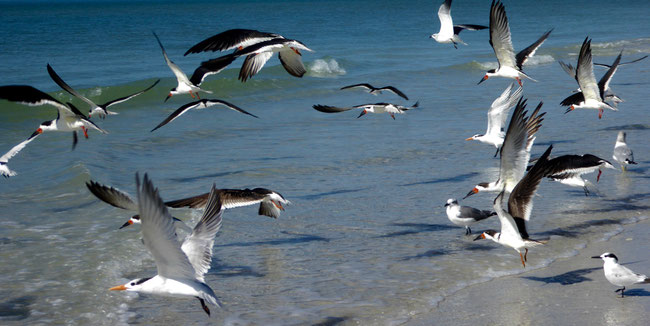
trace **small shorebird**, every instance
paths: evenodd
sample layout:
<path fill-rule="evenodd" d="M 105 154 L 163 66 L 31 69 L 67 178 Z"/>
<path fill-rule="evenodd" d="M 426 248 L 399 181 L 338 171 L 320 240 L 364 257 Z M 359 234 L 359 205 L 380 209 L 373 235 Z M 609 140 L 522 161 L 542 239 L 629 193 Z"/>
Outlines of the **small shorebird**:
<path fill-rule="evenodd" d="M 384 91 L 388 91 L 393 93 L 405 99 L 405 100 L 409 100 L 409 98 L 402 92 L 393 86 L 386 86 L 377 88 L 367 83 L 359 83 L 361 84 L 357 84 L 346 86 L 339 89 L 343 90 L 353 88 L 361 88 L 367 90 L 370 94 L 375 95 L 381 94 L 383 90 Z"/>
<path fill-rule="evenodd" d="M 459 206 L 457 199 L 448 199 L 445 205 L 446 209 L 446 213 L 449 220 L 456 225 L 465 227 L 466 231 L 465 235 L 471 235 L 471 230 L 470 225 L 482 220 L 486 219 L 491 216 L 496 215 L 496 212 L 491 211 L 487 210 L 480 210 L 472 207 L 466 206 Z"/>
<path fill-rule="evenodd" d="M 634 272 L 628 268 L 619 264 L 617 256 L 612 253 L 603 253 L 602 255 L 590 257 L 596 259 L 602 259 L 604 262 L 603 268 L 606 279 L 612 284 L 618 286 L 622 286 L 622 288 L 616 290 L 615 292 L 621 292 L 621 297 L 624 297 L 624 291 L 626 286 L 637 284 L 645 284 L 650 283 L 650 279 L 645 275 L 639 274 Z"/>
<path fill-rule="evenodd" d="M 203 73 L 197 73 L 198 67 L 191 79 L 188 79 L 187 75 L 172 61 L 169 58 L 157 34 L 153 33 L 162 51 L 162 53 L 167 64 L 177 79 L 177 86 L 171 89 L 165 100 L 166 101 L 174 95 L 181 94 L 190 94 L 192 98 L 200 98 L 198 92 L 212 93 L 212 91 L 205 90 L 200 87 L 200 85 L 204 77 L 205 77 Z"/>
<path fill-rule="evenodd" d="M 599 119 L 601 119 L 605 108 L 615 111 L 619 110 L 611 106 L 603 101 L 605 94 L 612 76 L 615 72 L 620 61 L 621 55 L 619 55 L 614 63 L 598 84 L 596 81 L 593 69 L 591 49 L 590 47 L 591 41 L 587 36 L 583 43 L 579 54 L 577 66 L 575 70 L 575 78 L 580 88 L 580 92 L 571 95 L 562 101 L 560 105 L 569 106 L 565 113 L 571 112 L 575 109 L 597 109 Z"/>
<path fill-rule="evenodd" d="M 118 113 L 107 110 L 110 106 L 124 102 L 141 94 L 151 89 L 159 83 L 160 79 L 156 80 L 151 86 L 141 91 L 116 99 L 107 102 L 103 104 L 96 104 L 91 100 L 80 94 L 67 84 L 53 69 L 48 63 L 47 66 L 47 70 L 51 78 L 65 91 L 90 105 L 88 116 L 90 118 L 93 113 L 96 113 L 99 117 L 104 118 L 108 115 L 117 115 Z"/>
<path fill-rule="evenodd" d="M 494 208 L 499 218 L 501 225 L 501 231 L 489 230 L 485 231 L 473 240 L 486 239 L 490 239 L 504 246 L 511 247 L 519 253 L 524 268 L 527 260 L 528 248 L 535 247 L 543 244 L 547 241 L 542 241 L 530 239 L 526 227 L 526 221 L 529 221 L 533 206 L 533 198 L 545 173 L 548 168 L 548 157 L 552 149 L 552 144 L 540 158 L 529 172 L 519 182 L 510 195 L 508 201 L 508 212 L 504 210 L 502 204 L 505 192 L 501 191 L 494 201 Z M 522 256 L 521 250 L 524 248 L 525 252 Z"/>
<path fill-rule="evenodd" d="M 512 43 L 510 30 L 504 6 L 500 1 L 496 2 L 493 0 L 490 11 L 490 43 L 496 55 L 499 65 L 497 69 L 492 69 L 486 72 L 485 76 L 479 81 L 478 85 L 490 77 L 502 77 L 515 79 L 522 87 L 521 79 L 525 78 L 536 81 L 522 71 L 522 67 L 528 58 L 532 57 L 536 51 L 548 37 L 552 31 L 552 29 L 543 34 L 537 41 L 515 55 L 514 49 Z"/>
<path fill-rule="evenodd" d="M 585 154 L 583 155 L 565 155 L 553 158 L 549 162 L 549 168 L 545 176 L 546 177 L 566 185 L 577 187 L 583 187 L 585 196 L 588 196 L 589 192 L 587 186 L 589 182 L 580 177 L 584 174 L 591 173 L 598 170 L 597 183 L 602 173 L 602 168 L 609 168 L 614 169 L 610 162 L 591 154 Z"/>
<path fill-rule="evenodd" d="M 270 33 L 247 29 L 231 29 L 210 37 L 194 45 L 184 54 L 185 56 L 191 53 L 197 53 L 211 51 L 225 51 L 233 49 L 240 50 L 251 45 L 278 38 L 285 38 L 277 33 Z"/>
<path fill-rule="evenodd" d="M 275 38 L 269 40 L 253 44 L 242 49 L 220 57 L 203 62 L 193 75 L 191 80 L 201 80 L 205 76 L 218 72 L 222 70 L 240 56 L 246 56 L 239 73 L 239 80 L 244 82 L 259 72 L 268 60 L 272 57 L 274 53 L 278 53 L 278 57 L 286 71 L 293 76 L 297 77 L 301 77 L 307 72 L 301 58 L 302 55 L 300 51 L 312 51 L 300 41 L 282 38 Z"/>
<path fill-rule="evenodd" d="M 544 103 L 540 102 L 534 111 L 526 118 L 527 111 L 523 111 L 526 107 L 526 100 L 520 99 L 515 108 L 506 133 L 503 144 L 500 150 L 500 170 L 498 180 L 487 183 L 485 182 L 477 184 L 464 198 L 466 198 L 481 191 L 499 192 L 503 190 L 510 193 L 525 174 L 526 168 L 530 158 L 530 150 L 535 139 L 535 134 L 541 126 L 545 112 L 540 114 L 538 113 Z"/>
<path fill-rule="evenodd" d="M 107 132 L 88 119 L 75 107 L 71 103 L 63 104 L 49 95 L 31 86 L 21 85 L 11 85 L 7 86 L 0 86 L 0 98 L 30 106 L 52 105 L 57 109 L 57 119 L 42 122 L 37 130 L 31 135 L 29 139 L 35 137 L 44 132 L 55 131 L 59 131 L 66 132 L 71 131 L 73 135 L 73 144 L 72 149 L 76 148 L 77 140 L 77 131 L 81 130 L 86 138 L 88 138 L 88 129 L 94 129 L 102 133 L 106 134 Z"/>
<path fill-rule="evenodd" d="M 210 268 L 215 237 L 221 226 L 223 209 L 217 191 L 213 186 L 209 200 L 203 215 L 190 234 L 181 244 L 177 239 L 174 229 L 174 222 L 153 185 L 145 173 L 141 186 L 139 178 L 136 173 L 136 179 L 138 194 L 138 210 L 141 217 L 143 242 L 154 258 L 158 274 L 152 277 L 134 279 L 125 284 L 113 287 L 108 290 L 119 291 L 123 290 L 171 297 L 190 298 L 198 299 L 203 309 L 210 316 L 210 310 L 205 302 L 220 307 L 214 291 L 205 283 L 204 276 Z"/>
<path fill-rule="evenodd" d="M 240 108 L 229 102 L 217 99 L 201 99 L 201 100 L 189 103 L 182 106 L 169 115 L 167 118 L 154 128 L 150 131 L 152 132 L 170 122 L 174 120 L 186 112 L 192 109 L 202 109 L 218 105 L 236 111 L 249 115 L 253 117 L 260 118 Z"/>
<path fill-rule="evenodd" d="M 390 103 L 384 103 L 366 104 L 358 105 L 351 107 L 338 107 L 322 105 L 314 105 L 313 108 L 318 111 L 326 113 L 336 113 L 348 111 L 354 109 L 363 109 L 358 118 L 368 113 L 376 113 L 374 114 L 388 113 L 395 120 L 395 114 L 402 114 L 406 111 L 415 108 L 419 107 L 419 102 L 416 102 L 412 107 L 406 107 Z"/>
<path fill-rule="evenodd" d="M 615 145 L 613 155 L 613 159 L 618 162 L 623 172 L 627 170 L 626 166 L 630 164 L 638 164 L 634 160 L 633 152 L 628 146 L 626 142 L 626 133 L 623 131 L 619 131 Z"/>
<path fill-rule="evenodd" d="M 512 83 L 498 98 L 493 101 L 490 108 L 487 113 L 488 119 L 487 126 L 487 130 L 485 134 L 477 134 L 466 139 L 468 141 L 473 140 L 477 140 L 484 143 L 494 145 L 497 149 L 494 156 L 496 157 L 499 149 L 503 143 L 505 134 L 504 130 L 504 126 L 511 108 L 514 107 L 521 97 L 523 88 L 521 87 L 512 92 L 515 83 Z"/>
<path fill-rule="evenodd" d="M 487 26 L 466 24 L 458 25 L 454 25 L 451 15 L 451 6 L 452 0 L 445 0 L 438 9 L 438 17 L 440 21 L 440 28 L 439 32 L 431 35 L 430 38 L 432 38 L 439 43 L 453 43 L 453 47 L 457 49 L 457 44 L 460 43 L 466 45 L 468 45 L 459 38 L 460 31 L 466 30 L 472 30 L 474 31 L 488 28 Z"/>

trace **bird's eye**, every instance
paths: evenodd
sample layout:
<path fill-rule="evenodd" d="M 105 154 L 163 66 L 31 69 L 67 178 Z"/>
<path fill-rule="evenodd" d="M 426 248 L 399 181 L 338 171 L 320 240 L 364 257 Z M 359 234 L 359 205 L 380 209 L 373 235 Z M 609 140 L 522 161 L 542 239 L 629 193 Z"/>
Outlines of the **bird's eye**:
<path fill-rule="evenodd" d="M 133 282 L 131 282 L 130 285 L 133 286 L 136 284 Z"/>

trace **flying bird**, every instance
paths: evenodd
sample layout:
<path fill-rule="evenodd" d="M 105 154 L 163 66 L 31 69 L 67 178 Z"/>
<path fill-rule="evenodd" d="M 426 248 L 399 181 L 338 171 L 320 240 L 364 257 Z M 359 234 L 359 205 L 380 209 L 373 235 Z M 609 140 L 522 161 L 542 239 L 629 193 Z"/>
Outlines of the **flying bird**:
<path fill-rule="evenodd" d="M 564 106 L 569 106 L 565 113 L 571 112 L 576 109 L 594 109 L 598 110 L 598 117 L 601 119 L 605 108 L 615 111 L 619 110 L 604 102 L 605 92 L 609 87 L 609 83 L 616 70 L 621 58 L 621 53 L 617 58 L 614 63 L 598 84 L 593 71 L 592 57 L 590 44 L 591 40 L 587 37 L 582 44 L 578 59 L 577 66 L 575 70 L 575 78 L 580 88 L 580 92 L 572 94 L 560 103 Z"/>
<path fill-rule="evenodd" d="M 231 29 L 210 37 L 194 45 L 184 54 L 185 56 L 191 53 L 197 53 L 211 51 L 227 51 L 233 49 L 240 50 L 251 45 L 278 38 L 285 38 L 279 34 L 273 33 L 263 32 L 255 30 L 245 29 Z"/>
<path fill-rule="evenodd" d="M 278 56 L 283 66 L 288 73 L 296 77 L 301 77 L 307 72 L 301 58 L 302 55 L 300 51 L 313 51 L 300 41 L 282 38 L 276 38 L 253 44 L 235 52 L 210 60 L 201 63 L 200 68 L 199 66 L 190 80 L 201 80 L 207 75 L 216 73 L 222 70 L 240 56 L 246 56 L 239 73 L 239 80 L 244 82 L 259 72 L 268 60 L 272 57 L 274 53 L 278 53 Z"/>
<path fill-rule="evenodd" d="M 0 157 L 0 174 L 6 178 L 17 175 L 16 172 L 9 169 L 8 165 L 8 161 L 24 148 L 24 147 L 38 136 L 38 134 L 33 134 L 32 136 L 15 146 L 6 153 Z"/>
<path fill-rule="evenodd" d="M 587 185 L 590 183 L 581 177 L 584 174 L 591 173 L 598 170 L 597 183 L 602 173 L 602 168 L 609 168 L 614 169 L 610 162 L 591 154 L 585 154 L 583 155 L 566 155 L 555 157 L 549 161 L 549 167 L 545 176 L 548 178 L 566 185 L 577 187 L 582 187 L 586 196 L 588 196 L 589 192 Z"/>
<path fill-rule="evenodd" d="M 548 37 L 553 29 L 550 30 L 543 34 L 537 41 L 521 51 L 515 54 L 511 38 L 511 34 L 504 6 L 500 1 L 496 2 L 493 0 L 490 11 L 490 42 L 498 61 L 498 68 L 487 71 L 485 75 L 479 82 L 479 84 L 491 77 L 502 77 L 515 79 L 522 87 L 521 79 L 525 78 L 536 81 L 522 71 L 523 64 L 534 55 L 536 51 Z"/>
<path fill-rule="evenodd" d="M 487 210 L 480 210 L 472 207 L 466 206 L 460 206 L 456 199 L 448 199 L 445 205 L 446 209 L 446 213 L 449 220 L 456 225 L 465 227 L 466 231 L 465 235 L 471 235 L 471 230 L 470 225 L 482 220 L 489 218 L 491 216 L 496 215 L 496 212 L 491 211 Z"/>
<path fill-rule="evenodd" d="M 527 260 L 528 249 L 534 247 L 544 244 L 544 241 L 530 239 L 526 226 L 526 222 L 530 220 L 533 206 L 533 198 L 545 173 L 548 168 L 548 157 L 552 149 L 552 144 L 540 158 L 533 167 L 517 184 L 508 198 L 508 212 L 504 210 L 502 204 L 505 195 L 505 191 L 501 191 L 494 201 L 494 209 L 498 215 L 501 226 L 501 231 L 489 230 L 485 231 L 473 240 L 485 239 L 489 239 L 504 246 L 510 247 L 519 253 L 522 264 L 524 268 Z M 525 250 L 525 254 L 520 253 L 522 249 Z"/>
<path fill-rule="evenodd" d="M 336 113 L 348 111 L 354 109 L 363 109 L 358 118 L 368 113 L 376 113 L 374 114 L 388 113 L 395 120 L 395 114 L 402 114 L 406 111 L 415 108 L 419 107 L 419 102 L 416 102 L 412 107 L 406 107 L 390 103 L 384 103 L 366 104 L 358 105 L 351 107 L 338 107 L 322 105 L 314 105 L 313 108 L 318 111 L 326 113 Z"/>
<path fill-rule="evenodd" d="M 361 88 L 367 90 L 370 94 L 375 95 L 381 94 L 383 90 L 384 91 L 388 91 L 393 93 L 405 99 L 405 100 L 409 100 L 409 98 L 402 92 L 396 88 L 392 86 L 386 86 L 377 88 L 367 83 L 359 83 L 361 84 L 356 84 L 343 87 L 340 89 L 343 90 L 353 88 Z"/>
<path fill-rule="evenodd" d="M 466 139 L 468 141 L 473 140 L 477 140 L 484 143 L 494 145 L 497 149 L 494 156 L 496 157 L 499 149 L 503 143 L 505 134 L 504 128 L 510 109 L 515 106 L 521 97 L 523 89 L 521 86 L 513 92 L 514 83 L 511 83 L 498 98 L 493 101 L 490 108 L 487 113 L 488 119 L 486 134 L 477 134 Z"/>
<path fill-rule="evenodd" d="M 460 39 L 459 35 L 462 30 L 472 30 L 474 31 L 488 28 L 487 26 L 466 24 L 458 25 L 454 25 L 451 15 L 451 6 L 452 0 L 445 0 L 438 9 L 438 17 L 440 21 L 440 31 L 429 36 L 439 43 L 453 43 L 453 47 L 457 49 L 457 44 L 460 43 L 466 45 L 468 45 Z"/>
<path fill-rule="evenodd" d="M 96 113 L 99 117 L 104 118 L 108 115 L 117 115 L 117 112 L 109 111 L 108 107 L 124 102 L 141 94 L 149 90 L 158 84 L 160 79 L 156 80 L 152 85 L 141 91 L 116 99 L 107 102 L 103 104 L 96 104 L 92 101 L 79 93 L 62 80 L 49 64 L 47 64 L 47 70 L 51 78 L 65 91 L 90 105 L 88 116 L 90 118 L 93 113 Z"/>
<path fill-rule="evenodd" d="M 603 268 L 606 279 L 612 284 L 618 286 L 623 286 L 614 292 L 621 292 L 621 297 L 624 297 L 624 291 L 626 287 L 635 284 L 646 284 L 650 283 L 650 278 L 644 275 L 634 272 L 628 268 L 618 263 L 618 259 L 616 255 L 612 253 L 603 253 L 602 255 L 590 257 L 596 259 L 601 259 L 604 261 Z"/>
<path fill-rule="evenodd" d="M 188 79 L 187 75 L 172 61 L 169 58 L 157 34 L 153 33 L 162 51 L 162 53 L 167 64 L 177 79 L 177 86 L 171 89 L 165 100 L 166 101 L 174 95 L 181 94 L 190 94 L 192 98 L 200 98 L 198 92 L 212 93 L 212 91 L 205 90 L 200 87 L 200 85 L 203 80 L 204 76 L 196 71 L 196 69 L 192 79 Z"/>
<path fill-rule="evenodd" d="M 221 202 L 216 190 L 213 185 L 209 200 L 203 215 L 190 234 L 181 244 L 177 239 L 172 218 L 146 173 L 141 183 L 136 173 L 136 179 L 138 194 L 138 209 L 142 224 L 142 233 L 144 244 L 153 256 L 157 269 L 157 275 L 151 277 L 134 279 L 124 284 L 110 288 L 111 291 L 128 291 L 172 297 L 195 298 L 199 300 L 203 309 L 209 316 L 211 312 L 205 302 L 220 307 L 214 291 L 205 283 L 204 276 L 210 268 L 215 237 L 221 226 L 223 210 L 221 206 Z"/>
<path fill-rule="evenodd" d="M 545 112 L 540 114 L 538 113 L 544 103 L 540 102 L 534 111 L 527 118 L 526 104 L 526 100 L 520 99 L 515 108 L 506 133 L 503 144 L 500 150 L 500 170 L 498 180 L 489 183 L 485 182 L 477 184 L 464 198 L 466 198 L 481 191 L 500 192 L 504 190 L 509 194 L 524 175 L 530 158 L 530 150 L 535 139 L 535 135 L 541 126 Z"/>
<path fill-rule="evenodd" d="M 192 109 L 202 109 L 214 106 L 221 106 L 241 113 L 249 115 L 253 117 L 260 118 L 240 108 L 229 102 L 217 99 L 201 99 L 201 100 L 189 103 L 182 106 L 169 115 L 167 118 L 154 128 L 150 131 L 152 132 L 170 122 L 174 120 L 186 112 Z"/>
<path fill-rule="evenodd" d="M 42 122 L 37 130 L 28 139 L 35 137 L 44 132 L 55 131 L 59 131 L 66 132 L 71 131 L 73 135 L 73 144 L 72 149 L 76 148 L 77 140 L 77 131 L 81 130 L 86 138 L 88 138 L 88 130 L 93 129 L 105 134 L 109 133 L 104 130 L 88 119 L 74 106 L 70 103 L 64 104 L 55 99 L 49 95 L 31 86 L 23 85 L 11 85 L 7 86 L 0 86 L 0 98 L 30 106 L 36 106 L 49 105 L 54 106 L 57 110 L 57 119 Z"/>

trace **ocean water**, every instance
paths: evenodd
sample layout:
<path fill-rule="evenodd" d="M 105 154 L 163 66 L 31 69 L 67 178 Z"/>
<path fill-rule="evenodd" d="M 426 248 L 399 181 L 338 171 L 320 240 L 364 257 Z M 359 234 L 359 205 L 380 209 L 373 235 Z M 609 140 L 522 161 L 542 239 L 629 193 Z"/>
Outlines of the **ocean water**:
<path fill-rule="evenodd" d="M 618 130 L 626 130 L 638 164 L 627 172 L 606 169 L 597 184 L 594 174 L 585 176 L 592 184 L 592 196 L 585 197 L 581 189 L 543 181 L 528 229 L 533 238 L 551 238 L 546 246 L 532 250 L 524 270 L 515 251 L 487 241 L 475 241 L 447 220 L 443 205 L 448 198 L 461 198 L 478 182 L 495 180 L 499 169 L 493 146 L 463 140 L 486 129 L 486 109 L 510 82 L 496 77 L 476 86 L 485 71 L 497 65 L 485 31 L 461 33 L 468 47 L 434 43 L 428 36 L 438 31 L 437 9 L 440 1 L 216 1 L 115 2 L 111 1 L 0 2 L 0 85 L 29 84 L 86 110 L 85 105 L 57 88 L 44 69 L 48 62 L 68 84 L 99 103 L 139 90 L 160 77 L 161 83 L 146 94 L 112 108 L 120 114 L 96 122 L 110 134 L 91 133 L 71 152 L 71 136 L 63 133 L 43 134 L 8 163 L 19 175 L 0 181 L 0 318 L 1 324 L 152 324 L 297 325 L 324 324 L 399 325 L 415 316 L 435 313 L 437 303 L 469 285 L 545 267 L 561 257 L 569 257 L 622 231 L 621 226 L 648 218 L 650 127 L 645 99 L 650 85 L 650 59 L 619 69 L 610 86 L 624 101 L 617 112 L 607 111 L 600 121 L 595 110 L 565 113 L 559 102 L 577 87 L 555 61 L 575 62 L 583 38 L 591 36 L 594 62 L 611 63 L 622 49 L 624 62 L 650 53 L 650 36 L 646 2 L 576 1 L 505 1 L 516 50 L 524 48 L 552 27 L 554 31 L 524 70 L 539 82 L 525 82 L 524 96 L 532 107 L 543 100 L 546 116 L 532 152 L 537 157 L 552 143 L 555 155 L 591 153 L 610 160 Z M 83 184 L 91 179 L 135 194 L 134 172 L 148 172 L 167 201 L 206 192 L 213 183 L 222 188 L 266 187 L 280 192 L 292 203 L 277 221 L 258 215 L 254 206 L 227 211 L 216 241 L 212 266 L 205 279 L 224 305 L 207 318 L 197 301 L 107 291 L 112 286 L 157 273 L 153 260 L 140 241 L 139 226 L 117 230 L 130 214 L 100 203 Z M 201 61 L 216 57 L 217 53 L 182 55 L 193 44 L 229 28 L 249 28 L 278 33 L 299 40 L 315 51 L 302 56 L 308 71 L 302 79 L 288 75 L 275 57 L 246 84 L 236 80 L 241 59 L 219 74 L 208 77 L 203 86 L 215 93 L 206 97 L 224 99 L 260 117 L 256 119 L 228 110 L 192 111 L 153 133 L 148 132 L 171 112 L 192 99 L 185 95 L 162 102 L 175 81 L 151 32 L 158 33 L 171 59 L 189 74 Z M 54 110 L 0 101 L 0 149 L 4 152 L 31 134 L 41 121 L 54 118 Z M 420 107 L 395 118 L 369 114 L 357 120 L 357 112 L 326 114 L 311 109 L 313 104 L 348 105 L 386 101 L 409 106 L 419 100 Z M 456 23 L 488 24 L 490 1 L 455 1 L 451 10 Z M 409 102 L 388 93 L 376 97 L 360 91 L 339 91 L 342 86 L 361 82 L 395 86 L 409 95 Z M 461 203 L 488 210 L 496 194 L 477 194 Z M 201 213 L 178 208 L 173 214 L 194 224 Z M 497 218 L 473 226 L 474 233 L 499 226 Z M 605 72 L 596 67 L 597 79 Z"/>

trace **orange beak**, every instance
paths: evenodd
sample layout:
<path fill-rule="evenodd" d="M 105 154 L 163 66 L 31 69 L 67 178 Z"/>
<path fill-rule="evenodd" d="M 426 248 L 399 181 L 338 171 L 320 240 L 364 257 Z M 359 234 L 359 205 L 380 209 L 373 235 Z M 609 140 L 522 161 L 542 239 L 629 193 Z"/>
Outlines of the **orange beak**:
<path fill-rule="evenodd" d="M 469 141 L 470 141 L 474 139 L 471 137 L 464 140 Z"/>
<path fill-rule="evenodd" d="M 284 211 L 284 209 L 282 205 L 278 203 L 277 203 L 274 201 L 271 202 L 279 209 L 283 211 Z"/>
<path fill-rule="evenodd" d="M 478 83 L 477 85 L 483 82 L 489 78 L 490 77 L 486 74 Z"/>
<path fill-rule="evenodd" d="M 118 285 L 120 286 L 116 286 L 109 289 L 111 291 L 121 291 L 126 290 L 126 287 L 123 285 Z"/>

